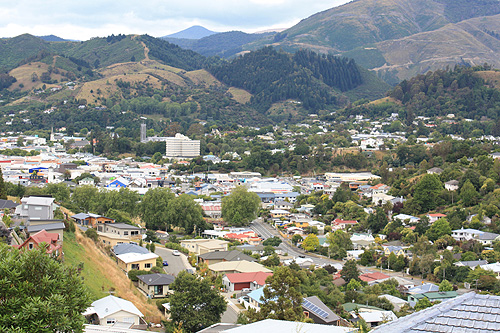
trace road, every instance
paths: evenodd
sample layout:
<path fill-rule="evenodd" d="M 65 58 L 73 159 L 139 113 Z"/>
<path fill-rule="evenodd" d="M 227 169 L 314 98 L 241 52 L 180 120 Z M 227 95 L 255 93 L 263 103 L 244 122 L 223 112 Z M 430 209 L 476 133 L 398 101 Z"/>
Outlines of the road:
<path fill-rule="evenodd" d="M 290 244 L 289 241 L 284 238 L 271 226 L 260 218 L 258 218 L 250 224 L 251 229 L 266 239 L 271 237 L 276 236 L 282 239 L 282 242 L 279 247 L 281 249 L 289 255 L 295 257 L 304 256 L 313 260 L 314 265 L 339 264 L 343 264 L 344 262 L 327 258 L 316 254 L 312 254 L 305 251 Z M 398 272 L 383 270 L 383 273 L 392 277 L 403 277 L 409 280 L 412 280 L 415 285 L 418 285 L 428 281 L 423 281 L 422 279 Z M 380 268 L 373 267 L 366 267 L 358 265 L 358 269 L 363 273 L 381 272 Z"/>
<path fill-rule="evenodd" d="M 157 246 L 155 250 L 156 254 L 162 257 L 162 259 L 167 261 L 169 265 L 164 267 L 165 272 L 172 275 L 176 276 L 182 271 L 192 268 L 191 266 L 187 264 L 187 260 L 183 260 L 182 256 L 186 256 L 182 253 L 181 256 L 176 256 L 172 255 L 173 250 L 168 249 Z"/>
<path fill-rule="evenodd" d="M 229 304 L 228 303 L 226 312 L 224 312 L 221 318 L 221 322 L 224 323 L 236 323 L 238 315 L 238 314 L 233 307 Z M 228 302 L 230 302 L 229 299 Z"/>

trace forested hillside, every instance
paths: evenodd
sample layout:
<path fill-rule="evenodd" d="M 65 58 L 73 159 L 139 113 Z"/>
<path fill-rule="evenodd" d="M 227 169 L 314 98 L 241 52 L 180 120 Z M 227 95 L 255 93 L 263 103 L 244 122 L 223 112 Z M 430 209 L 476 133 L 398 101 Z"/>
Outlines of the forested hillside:
<path fill-rule="evenodd" d="M 224 65 L 210 68 L 211 73 L 221 81 L 228 85 L 238 87 L 249 91 L 254 95 L 251 101 L 261 112 L 265 112 L 274 102 L 290 99 L 298 99 L 307 110 L 315 111 L 328 105 L 335 105 L 337 101 L 335 90 L 340 91 L 346 91 L 354 88 L 362 83 L 361 75 L 357 66 L 353 60 L 328 56 L 321 56 L 309 51 L 300 51 L 293 55 L 282 52 L 278 52 L 271 47 L 267 47 L 260 50 L 246 54 Z"/>
<path fill-rule="evenodd" d="M 447 123 L 435 124 L 439 126 L 448 126 L 447 131 L 451 134 L 467 133 L 467 124 L 474 122 L 474 127 L 479 127 L 484 134 L 500 135 L 500 91 L 498 87 L 500 72 L 492 71 L 490 67 L 486 65 L 473 68 L 458 66 L 452 70 L 440 70 L 417 76 L 411 79 L 402 81 L 387 94 L 393 100 L 382 103 L 371 103 L 360 106 L 352 106 L 342 111 L 344 115 L 356 114 L 363 114 L 370 118 L 389 116 L 393 113 L 399 113 L 406 125 L 410 127 L 417 116 L 432 117 L 445 117 L 450 114 L 459 119 L 463 118 L 470 119 L 470 122 L 455 122 L 450 119 Z M 429 129 L 421 127 L 421 131 L 416 134 L 429 134 Z"/>

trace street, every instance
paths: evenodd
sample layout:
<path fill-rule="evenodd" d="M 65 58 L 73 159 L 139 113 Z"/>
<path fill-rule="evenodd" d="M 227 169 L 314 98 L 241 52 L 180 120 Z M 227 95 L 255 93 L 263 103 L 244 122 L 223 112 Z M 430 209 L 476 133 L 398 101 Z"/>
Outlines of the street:
<path fill-rule="evenodd" d="M 164 271 L 168 274 L 172 274 L 172 275 L 176 276 L 182 271 L 192 268 L 191 266 L 187 264 L 187 257 L 184 261 L 182 257 L 186 255 L 182 254 L 177 256 L 172 255 L 173 250 L 168 249 L 157 246 L 155 250 L 156 254 L 162 257 L 162 259 L 167 261 L 169 265 L 164 267 Z"/>

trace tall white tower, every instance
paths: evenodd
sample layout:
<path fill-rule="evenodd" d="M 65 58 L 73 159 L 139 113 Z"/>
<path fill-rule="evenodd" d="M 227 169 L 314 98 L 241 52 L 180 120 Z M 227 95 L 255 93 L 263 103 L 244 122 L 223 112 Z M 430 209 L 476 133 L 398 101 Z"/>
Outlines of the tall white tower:
<path fill-rule="evenodd" d="M 144 123 L 142 123 L 140 129 L 140 142 L 143 143 L 147 142 L 147 135 L 146 124 Z"/>

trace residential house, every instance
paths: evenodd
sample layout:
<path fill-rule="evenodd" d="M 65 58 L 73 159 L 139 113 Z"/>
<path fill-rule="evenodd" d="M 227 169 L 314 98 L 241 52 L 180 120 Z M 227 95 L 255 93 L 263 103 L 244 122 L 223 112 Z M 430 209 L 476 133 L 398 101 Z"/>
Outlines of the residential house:
<path fill-rule="evenodd" d="M 409 305 L 408 301 L 402 299 L 398 297 L 392 296 L 394 295 L 385 294 L 384 295 L 380 295 L 379 298 L 382 298 L 388 300 L 394 306 L 394 310 L 397 312 L 401 310 L 401 308 L 405 306 L 405 305 Z"/>
<path fill-rule="evenodd" d="M 102 223 L 97 225 L 97 231 L 106 233 L 110 233 L 118 235 L 122 237 L 141 238 L 144 229 L 140 228 L 136 226 L 124 223 Z"/>
<path fill-rule="evenodd" d="M 425 332 L 429 333 L 448 332 L 464 332 L 469 333 L 498 331 L 498 321 L 495 314 L 500 313 L 500 296 L 490 295 L 481 295 L 471 292 L 454 298 L 446 300 L 429 308 L 416 312 L 380 326 L 374 329 L 372 333 L 386 333 L 399 332 L 403 333 L 412 332 Z"/>
<path fill-rule="evenodd" d="M 373 244 L 375 240 L 372 234 L 354 233 L 353 234 L 350 238 L 351 241 L 355 250 L 361 250 L 367 248 L 372 244 Z"/>
<path fill-rule="evenodd" d="M 459 181 L 457 180 L 452 180 L 445 182 L 445 189 L 449 191 L 457 191 L 459 188 Z"/>
<path fill-rule="evenodd" d="M 498 280 L 499 278 L 500 280 L 500 263 L 498 262 L 496 263 L 487 264 L 483 265 L 480 265 L 480 268 L 494 272 Z"/>
<path fill-rule="evenodd" d="M 236 248 L 237 250 L 242 252 L 245 250 L 251 251 L 253 255 L 254 254 L 258 254 L 262 256 L 264 253 L 264 246 L 262 245 L 256 245 L 244 244 L 242 245 L 236 246 Z M 278 249 L 277 248 L 276 253 L 280 252 L 282 251 Z"/>
<path fill-rule="evenodd" d="M 24 219 L 28 219 L 33 220 L 37 219 L 42 220 L 52 220 L 54 217 L 53 213 L 55 208 L 54 198 L 50 197 L 36 196 L 30 196 L 28 197 L 23 197 L 21 200 L 21 204 L 16 207 L 15 213 L 19 218 Z"/>
<path fill-rule="evenodd" d="M 112 253 L 116 256 L 116 255 L 120 255 L 128 253 L 136 253 L 147 254 L 151 252 L 147 249 L 143 247 L 136 244 L 121 243 L 123 244 L 118 244 L 113 247 L 112 249 Z"/>
<path fill-rule="evenodd" d="M 475 267 L 488 264 L 489 263 L 485 260 L 477 260 L 473 261 L 459 261 L 454 263 L 455 266 L 460 267 L 466 266 L 472 269 L 476 268 Z"/>
<path fill-rule="evenodd" d="M 358 224 L 358 222 L 353 220 L 349 220 L 335 219 L 332 224 L 332 230 L 337 230 L 341 229 L 344 230 L 351 226 Z"/>
<path fill-rule="evenodd" d="M 390 276 L 379 272 L 373 272 L 371 273 L 365 273 L 360 275 L 359 278 L 360 280 L 368 283 L 368 285 L 372 285 L 380 283 L 388 279 L 390 279 Z"/>
<path fill-rule="evenodd" d="M 365 321 L 369 329 L 380 325 L 388 321 L 396 320 L 397 316 L 391 311 L 387 311 L 376 307 L 361 304 L 351 303 L 346 303 L 342 305 L 345 311 L 349 312 L 352 318 L 351 321 L 356 322 L 360 321 L 361 319 Z"/>
<path fill-rule="evenodd" d="M 411 223 L 416 223 L 420 221 L 420 218 L 411 215 L 403 214 L 399 214 L 392 217 L 393 222 L 395 220 L 399 220 L 404 224 L 402 225 L 407 225 Z"/>
<path fill-rule="evenodd" d="M 428 217 L 430 225 L 436 221 L 441 218 L 445 218 L 447 215 L 439 213 L 429 213 L 425 215 Z"/>
<path fill-rule="evenodd" d="M 427 293 L 432 292 L 438 292 L 440 287 L 432 283 L 426 283 L 409 289 L 407 293 L 411 295 Z"/>
<path fill-rule="evenodd" d="M 211 218 L 218 219 L 222 217 L 221 203 L 220 202 L 210 203 L 207 202 L 200 204 L 204 213 L 209 217 Z"/>
<path fill-rule="evenodd" d="M 163 298 L 167 296 L 172 292 L 169 288 L 169 285 L 173 283 L 175 279 L 175 276 L 167 274 L 162 274 L 157 273 L 151 274 L 141 275 L 137 276 L 138 280 L 138 288 L 144 292 L 149 298 Z"/>
<path fill-rule="evenodd" d="M 0 199 L 0 208 L 2 211 L 7 210 L 12 211 L 10 210 L 15 210 L 15 208 L 20 204 L 13 202 L 15 201 L 10 200 Z"/>
<path fill-rule="evenodd" d="M 467 229 L 461 228 L 463 229 L 452 230 L 452 236 L 455 240 L 460 241 L 476 240 L 477 241 L 484 245 L 491 245 L 495 240 L 499 239 L 500 235 L 495 233 L 486 232 L 474 229 Z"/>
<path fill-rule="evenodd" d="M 62 245 L 60 241 L 59 235 L 56 233 L 50 233 L 44 230 L 42 230 L 28 237 L 22 244 L 12 246 L 19 249 L 24 249 L 31 250 L 35 248 L 39 248 L 43 242 L 46 244 L 46 253 L 52 255 L 59 258 L 62 254 Z"/>
<path fill-rule="evenodd" d="M 281 210 L 275 209 L 270 211 L 271 217 L 274 219 L 286 218 L 290 216 L 290 212 L 286 210 Z"/>
<path fill-rule="evenodd" d="M 458 295 L 456 291 L 449 291 L 443 292 L 437 291 L 439 292 L 429 292 L 425 293 L 415 294 L 408 295 L 408 302 L 410 306 L 414 307 L 418 301 L 424 298 L 428 298 L 430 302 L 434 302 L 439 301 L 441 302 L 448 299 L 457 297 Z"/>
<path fill-rule="evenodd" d="M 279 210 L 286 210 L 288 211 L 294 207 L 290 202 L 284 201 L 276 201 L 274 204 L 274 209 Z"/>
<path fill-rule="evenodd" d="M 238 261 L 245 260 L 251 262 L 256 262 L 256 259 L 245 254 L 237 250 L 233 250 L 231 251 L 224 251 L 210 252 L 204 253 L 198 256 L 198 262 L 202 263 L 206 263 L 207 265 L 211 265 L 216 263 L 230 261 Z"/>
<path fill-rule="evenodd" d="M 204 253 L 220 251 L 227 251 L 229 242 L 221 240 L 215 239 L 189 239 L 187 240 L 182 240 L 180 243 L 181 246 L 189 250 L 189 252 L 195 253 L 196 255 L 200 255 Z"/>
<path fill-rule="evenodd" d="M 258 272 L 260 271 L 268 273 L 273 272 L 262 265 L 258 263 L 244 260 L 240 261 L 233 261 L 221 262 L 214 264 L 208 266 L 209 269 L 215 273 L 219 274 L 240 273 Z"/>
<path fill-rule="evenodd" d="M 126 254 L 116 255 L 117 263 L 120 268 L 126 272 L 134 269 L 137 270 L 145 270 L 149 271 L 152 268 L 156 266 L 156 260 L 159 256 L 153 253 L 142 254 L 140 253 L 124 253 Z"/>
<path fill-rule="evenodd" d="M 246 289 L 255 290 L 264 286 L 268 276 L 272 276 L 272 273 L 268 272 L 264 272 L 258 271 L 259 272 L 239 273 L 229 273 L 224 275 L 222 281 L 228 292 L 241 291 L 239 290 Z"/>
<path fill-rule="evenodd" d="M 390 202 L 395 199 L 395 197 L 387 194 L 385 193 L 373 193 L 372 196 L 372 203 L 376 205 L 383 205 L 387 203 L 388 202 Z"/>
<path fill-rule="evenodd" d="M 113 247 L 120 244 L 126 244 L 131 242 L 130 238 L 121 236 L 119 234 L 113 233 L 108 233 L 100 232 L 98 231 L 97 233 L 101 242 L 106 245 Z"/>
<path fill-rule="evenodd" d="M 317 324 L 340 326 L 344 320 L 336 314 L 327 306 L 316 296 L 312 296 L 303 298 L 302 305 L 303 310 L 306 317 L 311 319 Z"/>
<path fill-rule="evenodd" d="M 427 170 L 428 175 L 429 174 L 436 174 L 438 175 L 442 173 L 443 171 L 443 169 L 436 167 L 434 167 Z"/>
<path fill-rule="evenodd" d="M 109 223 L 114 223 L 115 221 L 114 219 L 103 216 L 97 214 L 87 213 L 79 213 L 72 216 L 70 217 L 77 223 L 81 225 L 96 228 L 98 224 Z"/>
<path fill-rule="evenodd" d="M 392 253 L 393 253 L 397 256 L 401 255 L 406 256 L 406 255 L 402 247 L 400 246 L 383 246 L 384 250 L 384 255 L 388 256 Z"/>
<path fill-rule="evenodd" d="M 39 224 L 35 223 L 28 225 L 27 229 L 26 230 L 30 236 L 31 235 L 34 234 L 42 230 L 44 230 L 50 233 L 55 233 L 59 235 L 59 240 L 62 244 L 63 240 L 63 236 L 64 234 L 65 224 L 62 222 L 56 222 L 52 223 L 41 223 Z M 52 220 L 55 221 L 62 221 L 60 220 Z"/>
<path fill-rule="evenodd" d="M 124 188 L 129 187 L 131 182 L 123 177 L 119 177 L 119 178 L 113 180 L 105 187 L 112 188 Z"/>
<path fill-rule="evenodd" d="M 78 183 L 80 186 L 85 185 L 95 186 L 95 182 L 94 178 L 88 177 L 84 177 L 86 178 L 81 179 Z"/>
<path fill-rule="evenodd" d="M 236 240 L 242 243 L 246 243 L 254 245 L 259 245 L 262 240 L 254 231 L 244 231 L 242 232 L 228 233 L 223 237 L 232 240 Z"/>
<path fill-rule="evenodd" d="M 129 328 L 145 323 L 143 318 L 144 316 L 137 308 L 134 304 L 129 301 L 111 295 L 93 302 L 90 307 L 83 314 L 91 323 L 103 326 L 114 326 L 120 328 Z"/>

